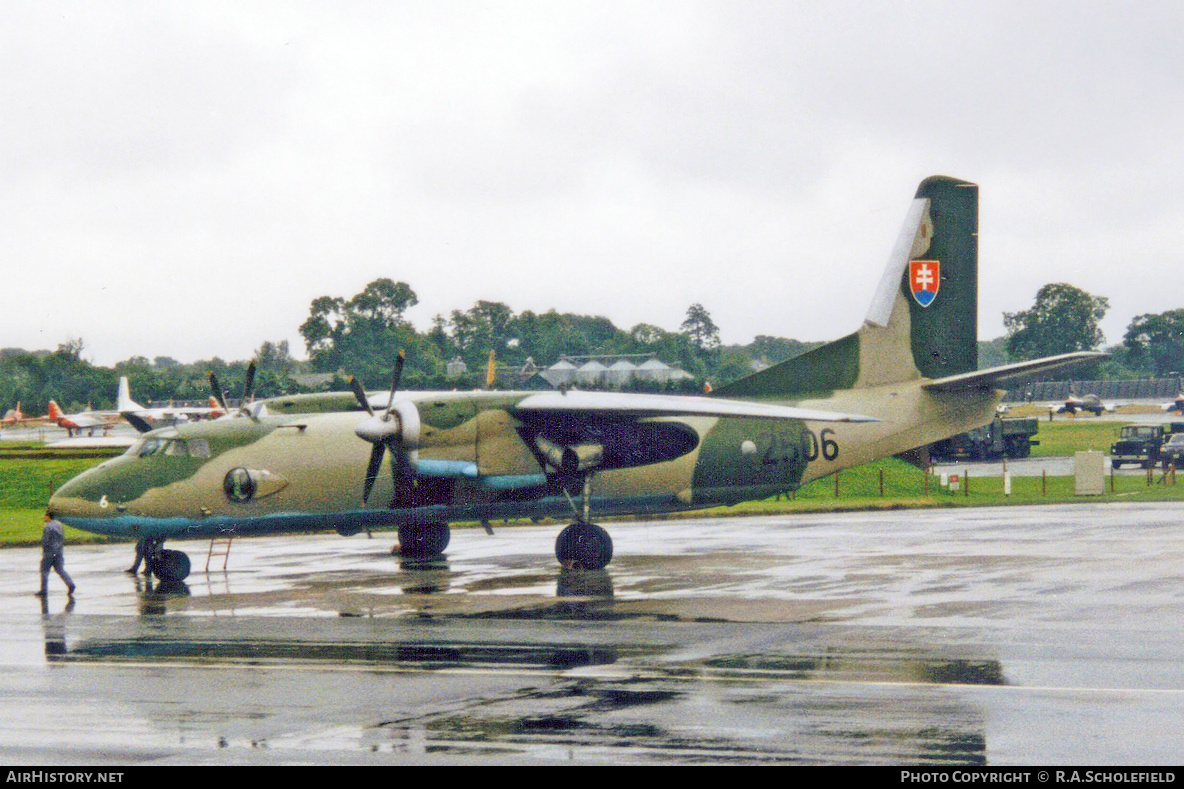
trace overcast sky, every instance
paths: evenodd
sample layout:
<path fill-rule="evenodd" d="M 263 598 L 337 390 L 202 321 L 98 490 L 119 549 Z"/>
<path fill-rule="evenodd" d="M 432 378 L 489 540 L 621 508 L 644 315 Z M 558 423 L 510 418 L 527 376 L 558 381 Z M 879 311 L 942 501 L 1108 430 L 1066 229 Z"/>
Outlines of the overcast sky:
<path fill-rule="evenodd" d="M 690 304 L 702 302 L 730 344 L 766 334 L 809 340 L 835 339 L 860 325 L 917 183 L 935 173 L 980 183 L 980 339 L 1002 335 L 1002 312 L 1028 309 L 1042 284 L 1065 281 L 1111 301 L 1103 326 L 1108 344 L 1119 342 L 1133 315 L 1184 307 L 1184 2 L 982 2 L 571 2 L 62 2 L 6 2 L 0 36 L 0 246 L 4 276 L 0 347 L 53 348 L 72 336 L 85 340 L 84 357 L 106 366 L 131 356 L 245 359 L 264 341 L 288 340 L 296 356 L 306 355 L 298 329 L 318 295 L 350 297 L 378 276 L 408 282 L 420 299 L 408 317 L 423 331 L 434 315 L 493 299 L 514 308 L 604 315 L 624 330 L 644 321 L 677 331 Z"/>

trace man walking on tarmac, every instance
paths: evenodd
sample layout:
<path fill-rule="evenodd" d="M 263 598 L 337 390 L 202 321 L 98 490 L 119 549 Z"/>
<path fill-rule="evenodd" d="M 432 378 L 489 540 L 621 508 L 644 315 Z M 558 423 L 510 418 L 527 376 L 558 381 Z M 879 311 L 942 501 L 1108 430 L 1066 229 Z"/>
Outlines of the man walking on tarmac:
<path fill-rule="evenodd" d="M 42 541 L 43 554 L 40 565 L 41 581 L 40 591 L 35 594 L 42 597 L 47 595 L 48 574 L 51 567 L 67 586 L 68 595 L 72 597 L 76 587 L 71 578 L 64 568 L 64 536 L 62 524 L 56 520 L 52 511 L 46 511 L 44 515 L 45 524 L 43 528 Z"/>

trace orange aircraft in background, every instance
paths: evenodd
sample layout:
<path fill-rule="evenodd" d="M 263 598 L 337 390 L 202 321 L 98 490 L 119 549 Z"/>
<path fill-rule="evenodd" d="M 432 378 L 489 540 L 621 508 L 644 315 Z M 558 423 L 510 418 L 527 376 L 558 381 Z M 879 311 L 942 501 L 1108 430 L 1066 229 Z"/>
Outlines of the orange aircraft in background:
<path fill-rule="evenodd" d="M 30 424 L 41 423 L 47 420 L 45 416 L 26 416 L 21 409 L 21 403 L 18 401 L 15 407 L 8 410 L 0 421 L 0 426 L 6 427 L 21 424 Z"/>
<path fill-rule="evenodd" d="M 115 426 L 115 417 L 106 413 L 90 411 L 81 412 L 73 414 L 65 414 L 54 400 L 50 400 L 48 406 L 48 413 L 46 418 L 50 421 L 67 430 L 70 437 L 74 436 L 76 430 L 80 433 L 84 430 L 89 431 L 89 435 L 93 436 L 96 430 L 101 429 L 105 434 Z"/>

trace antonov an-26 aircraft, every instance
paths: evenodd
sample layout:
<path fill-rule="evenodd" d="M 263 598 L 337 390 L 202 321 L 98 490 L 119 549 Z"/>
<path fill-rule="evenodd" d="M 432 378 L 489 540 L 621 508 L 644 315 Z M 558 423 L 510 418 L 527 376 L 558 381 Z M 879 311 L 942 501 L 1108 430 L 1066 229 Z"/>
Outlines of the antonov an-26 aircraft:
<path fill-rule="evenodd" d="M 130 537 L 193 538 L 334 529 L 346 536 L 371 528 L 397 527 L 403 554 L 428 557 L 442 553 L 449 540 L 449 521 L 572 515 L 574 522 L 559 532 L 554 550 L 563 564 L 598 570 L 612 559 L 612 540 L 592 516 L 670 512 L 765 498 L 849 467 L 921 447 L 992 421 L 1004 387 L 1043 371 L 1100 357 L 1086 351 L 977 371 L 977 185 L 946 177 L 930 177 L 918 189 L 862 327 L 852 334 L 699 397 L 593 392 L 398 392 L 399 358 L 390 393 L 351 392 L 271 398 L 243 410 L 237 417 L 150 431 L 127 452 L 72 479 L 54 494 L 48 506 L 66 524 L 92 532 Z M 190 560 L 180 551 L 164 551 L 156 567 L 163 578 L 185 578 Z"/>

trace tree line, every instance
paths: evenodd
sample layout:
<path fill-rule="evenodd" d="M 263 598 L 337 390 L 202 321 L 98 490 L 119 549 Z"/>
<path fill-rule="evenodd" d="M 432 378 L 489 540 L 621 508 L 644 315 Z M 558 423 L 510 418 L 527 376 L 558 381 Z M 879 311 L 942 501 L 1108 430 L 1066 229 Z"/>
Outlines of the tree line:
<path fill-rule="evenodd" d="M 476 388 L 484 385 L 486 366 L 491 350 L 500 366 L 520 367 L 529 359 L 542 369 L 564 356 L 651 354 L 692 374 L 681 390 L 702 392 L 704 383 L 721 384 L 745 376 L 759 366 L 775 364 L 821 344 L 762 334 L 746 345 L 722 345 L 716 324 L 703 304 L 691 304 L 679 329 L 672 331 L 645 322 L 624 330 L 605 317 L 557 312 L 515 311 L 505 303 L 480 300 L 468 309 L 434 316 L 427 331 L 419 332 L 404 316 L 419 300 L 409 284 L 379 277 L 351 298 L 324 296 L 311 300 L 308 317 L 299 327 L 308 359 L 293 359 L 287 341 L 263 342 L 253 356 L 259 367 L 255 392 L 261 397 L 311 390 L 299 380 L 302 373 L 329 374 L 331 388 L 344 389 L 348 375 L 357 376 L 368 389 L 387 387 L 397 350 L 407 350 L 404 385 L 410 388 Z M 137 401 L 202 400 L 209 396 L 208 372 L 215 371 L 229 397 L 240 393 L 248 360 L 226 361 L 217 357 L 185 364 L 169 357 L 132 357 L 108 368 L 93 365 L 83 359 L 84 341 L 72 337 L 52 351 L 0 350 L 0 407 L 9 408 L 19 400 L 26 414 L 44 413 L 50 398 L 69 410 L 113 407 L 118 377 L 126 374 Z M 1039 289 L 1031 309 L 1004 314 L 1006 336 L 979 343 L 981 367 L 1072 351 L 1101 349 L 1104 339 L 1099 324 L 1110 306 L 1108 300 L 1064 283 L 1051 283 Z M 1120 343 L 1107 348 L 1111 356 L 1077 377 L 1169 377 L 1184 372 L 1184 309 L 1135 316 Z M 463 360 L 469 372 L 459 377 L 448 375 L 448 362 Z"/>
<path fill-rule="evenodd" d="M 369 389 L 387 388 L 397 351 L 407 351 L 402 385 L 409 388 L 471 389 L 485 386 L 487 364 L 491 350 L 499 367 L 521 367 L 529 359 L 542 369 L 564 356 L 650 354 L 691 374 L 692 378 L 675 386 L 677 391 L 702 392 L 705 382 L 729 381 L 749 374 L 758 365 L 774 364 L 820 344 L 762 335 L 747 345 L 722 345 L 718 327 L 702 304 L 692 304 L 677 332 L 644 322 L 624 331 L 606 317 L 571 313 L 516 311 L 504 303 L 480 300 L 467 310 L 452 310 L 448 316 L 435 315 L 427 331 L 419 332 L 404 315 L 419 299 L 409 284 L 379 277 L 351 298 L 324 296 L 311 300 L 308 317 L 299 327 L 308 359 L 293 359 L 287 341 L 264 342 L 253 355 L 258 367 L 255 390 L 258 398 L 324 388 L 303 383 L 305 374 L 319 373 L 329 377 L 329 388 L 345 389 L 349 376 L 356 376 Z M 217 357 L 186 363 L 167 357 L 135 356 L 109 367 L 94 366 L 83 358 L 84 341 L 72 338 L 53 351 L 0 350 L 0 406 L 7 409 L 19 401 L 26 415 L 44 413 L 51 398 L 67 410 L 113 408 L 119 376 L 127 375 L 134 399 L 142 403 L 167 400 L 203 400 L 209 395 L 208 372 L 214 371 L 230 398 L 240 393 L 249 360 L 227 361 Z M 464 362 L 469 372 L 459 376 L 448 374 L 448 364 L 457 358 Z M 654 383 L 636 381 L 632 387 L 643 390 L 654 389 Z"/>
<path fill-rule="evenodd" d="M 1184 309 L 1175 309 L 1156 314 L 1151 313 L 1136 315 L 1129 324 L 1120 343 L 1105 348 L 1100 323 L 1110 306 L 1107 297 L 1096 296 L 1066 283 L 1052 283 L 1039 288 L 1032 309 L 1004 313 L 1005 337 L 1000 339 L 1008 361 L 1019 361 L 1074 351 L 1105 350 L 1110 356 L 1095 365 L 1093 370 L 1081 370 L 1075 373 L 1076 377 L 1109 378 L 1180 377 L 1184 374 Z"/>

